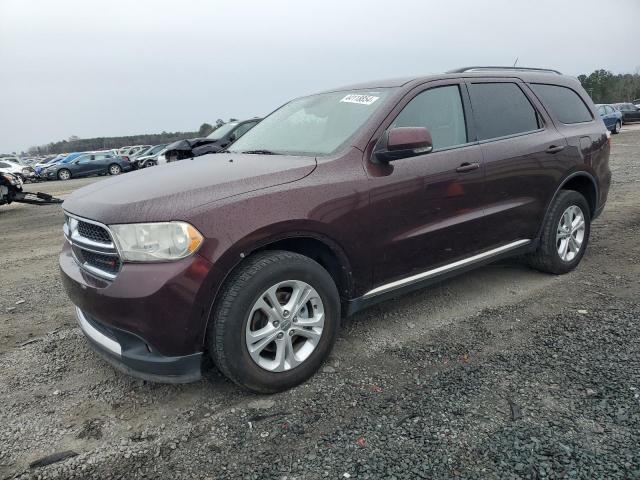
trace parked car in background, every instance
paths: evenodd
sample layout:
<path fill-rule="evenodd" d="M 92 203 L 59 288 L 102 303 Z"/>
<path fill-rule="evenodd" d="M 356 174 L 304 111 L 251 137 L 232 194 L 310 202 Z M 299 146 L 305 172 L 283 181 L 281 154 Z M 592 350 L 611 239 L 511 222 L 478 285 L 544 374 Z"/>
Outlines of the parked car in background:
<path fill-rule="evenodd" d="M 65 158 L 68 154 L 60 154 L 56 156 L 35 164 L 34 167 L 35 173 L 38 178 L 44 169 Z"/>
<path fill-rule="evenodd" d="M 73 152 L 68 154 L 67 154 L 53 162 L 50 163 L 45 167 L 40 170 L 38 177 L 42 179 L 51 179 L 47 175 L 47 169 L 51 168 L 56 165 L 62 165 L 67 164 L 71 162 L 76 158 L 81 155 L 88 152 Z"/>
<path fill-rule="evenodd" d="M 631 102 L 637 107 L 640 108 L 640 99 L 636 99 Z"/>
<path fill-rule="evenodd" d="M 150 145 L 138 145 L 134 146 L 131 146 L 123 147 L 117 150 L 118 154 L 117 155 L 130 157 L 135 155 L 139 152 L 152 146 Z"/>
<path fill-rule="evenodd" d="M 617 103 L 612 105 L 622 113 L 622 118 L 623 124 L 633 122 L 640 121 L 640 108 L 631 103 Z"/>
<path fill-rule="evenodd" d="M 606 126 L 612 133 L 617 134 L 619 133 L 623 123 L 622 117 L 623 117 L 622 113 L 612 105 L 606 104 L 596 104 L 596 110 L 598 114 L 602 119 Z"/>
<path fill-rule="evenodd" d="M 180 140 L 168 145 L 165 154 L 167 161 L 180 160 L 186 158 L 190 158 L 212 153 L 216 153 L 229 146 L 231 143 L 240 138 L 248 131 L 262 120 L 259 118 L 254 118 L 249 120 L 229 122 L 219 127 L 206 137 Z"/>
<path fill-rule="evenodd" d="M 11 160 L 7 160 L 8 156 L 4 158 L 0 158 L 0 172 L 13 174 L 19 177 L 23 181 L 32 180 L 35 176 L 35 172 L 32 167 L 23 165 L 17 162 Z"/>
<path fill-rule="evenodd" d="M 55 179 L 64 180 L 95 175 L 104 175 L 106 174 L 115 175 L 132 170 L 133 168 L 130 162 L 110 152 L 105 153 L 97 152 L 86 152 L 69 161 L 64 161 L 53 165 L 45 169 L 45 177 L 51 180 Z"/>
<path fill-rule="evenodd" d="M 157 157 L 160 152 L 164 151 L 167 145 L 168 144 L 159 144 L 161 145 L 156 145 L 144 150 L 129 159 L 134 164 L 135 168 L 145 168 L 151 166 L 157 165 Z"/>
<path fill-rule="evenodd" d="M 148 380 L 178 382 L 198 380 L 204 355 L 210 355 L 222 373 L 238 384 L 261 393 L 277 392 L 304 382 L 323 364 L 337 338 L 342 316 L 504 257 L 525 255 L 532 268 L 559 275 L 577 268 L 587 248 L 592 220 L 603 211 L 610 186 L 610 137 L 589 96 L 575 78 L 539 69 L 474 67 L 424 77 L 372 82 L 295 99 L 279 108 L 211 161 L 202 158 L 154 169 L 123 182 L 106 181 L 77 190 L 64 201 L 66 241 L 59 258 L 63 284 L 76 309 L 77 320 L 92 347 L 119 369 Z"/>

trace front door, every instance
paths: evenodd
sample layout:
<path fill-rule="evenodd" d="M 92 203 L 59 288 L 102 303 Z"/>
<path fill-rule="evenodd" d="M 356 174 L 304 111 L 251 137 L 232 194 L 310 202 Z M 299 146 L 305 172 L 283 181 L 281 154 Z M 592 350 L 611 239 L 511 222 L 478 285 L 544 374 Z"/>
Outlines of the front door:
<path fill-rule="evenodd" d="M 433 136 L 433 152 L 380 165 L 366 158 L 365 165 L 371 184 L 370 196 L 372 216 L 370 221 L 373 226 L 370 238 L 374 266 L 373 281 L 378 285 L 428 270 L 432 268 L 471 255 L 484 247 L 482 228 L 482 207 L 479 202 L 483 188 L 482 154 L 467 121 L 469 115 L 467 91 L 459 82 L 433 84 L 416 89 L 400 106 L 401 112 L 384 128 L 405 127 L 426 127 Z"/>

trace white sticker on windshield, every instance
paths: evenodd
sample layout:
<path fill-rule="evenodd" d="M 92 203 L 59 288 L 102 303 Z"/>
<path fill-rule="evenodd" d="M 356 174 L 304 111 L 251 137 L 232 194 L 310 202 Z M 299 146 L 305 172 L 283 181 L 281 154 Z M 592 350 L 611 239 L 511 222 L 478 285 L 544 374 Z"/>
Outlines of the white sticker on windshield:
<path fill-rule="evenodd" d="M 349 103 L 353 103 L 366 105 L 370 105 L 380 98 L 380 97 L 370 95 L 354 94 L 349 94 L 344 97 L 340 102 Z"/>

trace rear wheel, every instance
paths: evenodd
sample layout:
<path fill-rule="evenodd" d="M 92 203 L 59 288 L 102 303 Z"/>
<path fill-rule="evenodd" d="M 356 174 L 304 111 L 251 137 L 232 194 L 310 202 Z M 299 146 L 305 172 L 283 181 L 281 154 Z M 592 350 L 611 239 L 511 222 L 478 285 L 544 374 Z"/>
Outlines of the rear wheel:
<path fill-rule="evenodd" d="M 613 130 L 612 133 L 617 134 L 620 132 L 621 128 L 621 122 L 622 121 L 618 120 L 615 125 Z"/>
<path fill-rule="evenodd" d="M 528 257 L 531 266 L 541 271 L 556 274 L 564 274 L 574 269 L 582 259 L 588 243 L 590 232 L 590 209 L 585 197 L 576 191 L 560 190 L 547 215 L 537 250 Z"/>
<path fill-rule="evenodd" d="M 71 177 L 71 172 L 67 169 L 61 169 L 60 171 L 59 169 L 57 176 L 59 180 L 69 180 Z"/>
<path fill-rule="evenodd" d="M 117 175 L 121 173 L 122 172 L 122 168 L 117 164 L 111 164 L 108 169 L 110 175 Z"/>
<path fill-rule="evenodd" d="M 337 289 L 329 273 L 316 262 L 305 256 L 285 251 L 268 251 L 259 253 L 246 260 L 225 284 L 214 309 L 207 336 L 208 349 L 215 363 L 226 376 L 236 383 L 255 392 L 272 393 L 291 388 L 305 381 L 315 373 L 332 349 L 338 331 L 340 318 L 340 303 Z"/>

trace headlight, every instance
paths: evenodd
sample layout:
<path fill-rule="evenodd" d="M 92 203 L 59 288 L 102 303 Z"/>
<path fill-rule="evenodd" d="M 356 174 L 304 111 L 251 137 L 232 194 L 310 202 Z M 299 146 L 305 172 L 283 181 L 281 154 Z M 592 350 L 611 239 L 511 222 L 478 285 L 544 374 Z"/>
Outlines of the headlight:
<path fill-rule="evenodd" d="M 203 238 L 196 228 L 185 222 L 164 222 L 162 223 L 151 223 L 133 224 L 111 225 L 110 228 L 113 233 L 120 252 L 124 261 L 164 261 L 181 259 L 194 253 L 201 245 Z"/>

